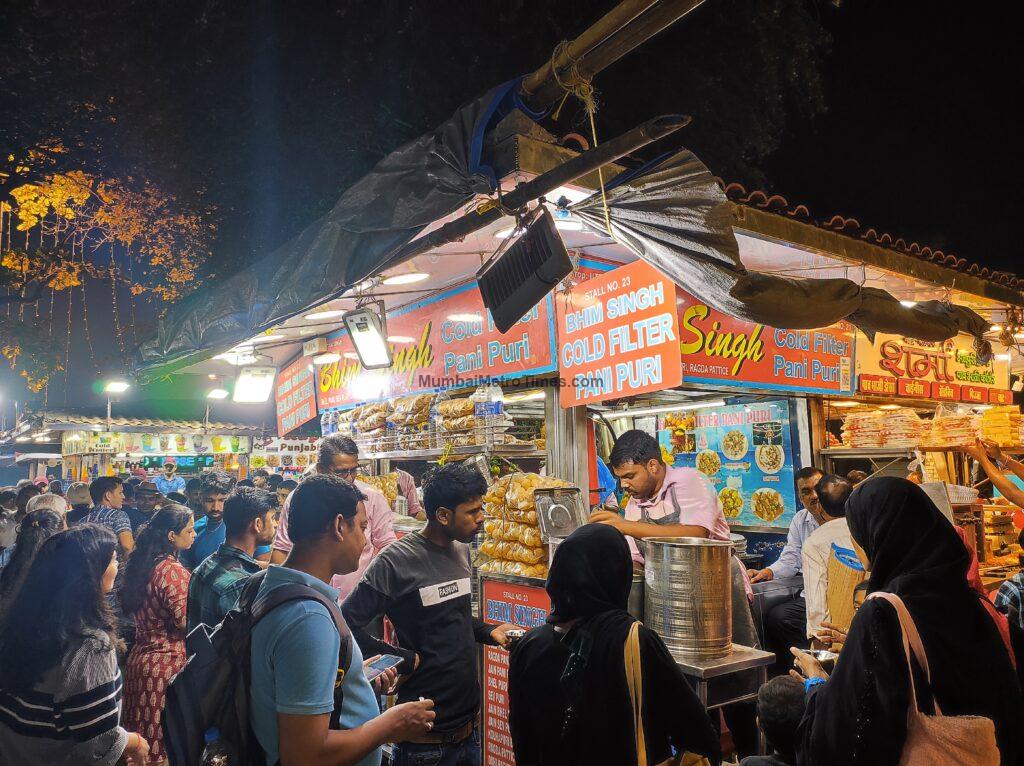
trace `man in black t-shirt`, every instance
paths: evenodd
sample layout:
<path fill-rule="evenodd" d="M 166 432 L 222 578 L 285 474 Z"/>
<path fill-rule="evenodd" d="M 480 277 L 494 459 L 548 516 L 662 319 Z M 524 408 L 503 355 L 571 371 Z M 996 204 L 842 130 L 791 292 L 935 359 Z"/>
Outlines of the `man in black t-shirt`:
<path fill-rule="evenodd" d="M 477 469 L 455 463 L 438 469 L 424 484 L 424 507 L 428 523 L 422 532 L 408 534 L 380 551 L 343 605 L 343 614 L 365 656 L 392 654 L 401 656 L 399 702 L 428 698 L 435 700 L 435 729 L 419 739 L 396 745 L 392 766 L 407 766 L 428 753 L 439 754 L 439 766 L 479 766 L 481 760 L 479 730 L 480 689 L 476 661 L 478 643 L 507 646 L 506 632 L 512 625 L 491 626 L 471 615 L 471 570 L 469 544 L 483 525 L 482 500 L 487 484 Z M 383 614 L 394 624 L 402 649 L 368 635 L 365 628 Z"/>

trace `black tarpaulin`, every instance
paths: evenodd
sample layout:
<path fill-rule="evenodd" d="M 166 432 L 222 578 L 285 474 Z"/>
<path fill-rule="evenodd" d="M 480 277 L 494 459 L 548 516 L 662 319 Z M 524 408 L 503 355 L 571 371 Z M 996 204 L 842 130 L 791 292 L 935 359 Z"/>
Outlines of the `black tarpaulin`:
<path fill-rule="evenodd" d="M 155 334 L 140 345 L 134 361 L 136 370 L 150 378 L 204 359 L 248 339 L 339 294 L 377 272 L 390 254 L 416 237 L 428 225 L 455 212 L 476 195 L 490 193 L 496 184 L 491 170 L 480 163 L 484 134 L 515 107 L 538 119 L 517 98 L 519 80 L 503 84 L 462 107 L 443 126 L 395 150 L 342 195 L 332 210 L 279 249 L 235 274 L 198 291 L 171 307 Z"/>
<path fill-rule="evenodd" d="M 875 332 L 894 333 L 937 343 L 963 332 L 973 335 L 980 344 L 988 321 L 968 308 L 937 301 L 920 302 L 915 307 L 905 307 L 892 295 L 880 289 L 861 286 L 848 279 L 798 279 L 747 271 L 741 264 L 728 201 L 711 172 L 689 151 L 681 150 L 607 189 L 606 197 L 613 238 L 715 309 L 736 318 L 781 329 L 814 329 L 847 320 L 873 338 Z M 607 235 L 604 203 L 598 193 L 570 207 L 590 229 Z"/>

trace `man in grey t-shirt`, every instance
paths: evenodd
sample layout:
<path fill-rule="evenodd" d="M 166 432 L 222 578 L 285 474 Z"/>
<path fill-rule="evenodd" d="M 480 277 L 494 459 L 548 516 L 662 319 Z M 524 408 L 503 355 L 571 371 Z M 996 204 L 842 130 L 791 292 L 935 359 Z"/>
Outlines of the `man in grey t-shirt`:
<path fill-rule="evenodd" d="M 507 646 L 506 632 L 512 625 L 491 626 L 472 616 L 469 544 L 483 524 L 482 501 L 487 485 L 477 469 L 454 463 L 438 469 L 424 484 L 424 505 L 428 524 L 421 533 L 408 534 L 383 550 L 374 560 L 341 609 L 364 655 L 393 654 L 404 658 L 399 672 L 405 679 L 399 688 L 399 703 L 424 697 L 435 700 L 435 729 L 424 736 L 396 745 L 393 766 L 405 766 L 427 752 L 440 753 L 440 766 L 479 766 L 480 754 L 478 719 L 481 697 L 475 661 L 477 643 Z M 395 626 L 402 649 L 368 635 L 365 628 L 385 614 Z"/>

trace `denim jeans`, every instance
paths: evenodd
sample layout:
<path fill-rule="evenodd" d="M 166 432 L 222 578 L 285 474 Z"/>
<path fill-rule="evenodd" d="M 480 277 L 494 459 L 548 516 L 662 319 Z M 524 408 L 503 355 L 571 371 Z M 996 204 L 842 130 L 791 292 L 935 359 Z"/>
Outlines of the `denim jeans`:
<path fill-rule="evenodd" d="M 481 766 L 481 752 L 479 726 L 476 726 L 469 737 L 459 743 L 449 744 L 436 744 L 402 743 L 394 746 L 392 766 Z"/>

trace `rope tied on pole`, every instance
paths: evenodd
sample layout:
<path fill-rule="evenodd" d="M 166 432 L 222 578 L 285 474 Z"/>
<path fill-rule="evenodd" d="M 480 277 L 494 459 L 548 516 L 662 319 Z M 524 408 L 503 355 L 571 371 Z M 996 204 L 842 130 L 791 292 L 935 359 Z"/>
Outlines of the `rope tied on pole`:
<path fill-rule="evenodd" d="M 563 40 L 554 49 L 549 63 L 553 79 L 565 93 L 551 116 L 557 122 L 562 108 L 570 96 L 577 98 L 587 113 L 594 147 L 598 146 L 595 118 L 597 108 L 596 91 L 590 79 L 581 74 L 579 68 L 581 58 L 569 58 L 567 51 L 570 41 Z M 597 168 L 605 223 L 608 236 L 614 239 L 610 218 L 602 167 Z M 564 69 L 565 79 L 560 75 L 554 62 L 564 56 L 569 59 L 569 64 Z"/>

